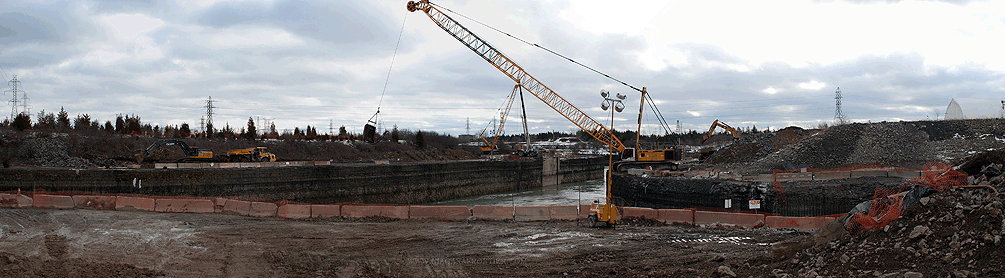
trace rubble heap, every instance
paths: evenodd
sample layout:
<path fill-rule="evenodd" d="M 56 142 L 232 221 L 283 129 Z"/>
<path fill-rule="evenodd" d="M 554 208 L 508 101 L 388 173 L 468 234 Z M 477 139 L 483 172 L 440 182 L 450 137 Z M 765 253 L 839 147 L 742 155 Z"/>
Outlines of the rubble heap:
<path fill-rule="evenodd" d="M 922 198 L 907 207 L 899 217 L 888 225 L 872 230 L 865 229 L 858 233 L 840 233 L 829 241 L 790 255 L 785 254 L 773 265 L 775 277 L 814 277 L 819 276 L 862 277 L 945 277 L 997 277 L 1005 275 L 1005 266 L 1000 262 L 1005 253 L 1005 243 L 1001 240 L 1005 233 L 1005 222 L 1002 197 L 999 193 L 1003 188 L 1001 169 L 1005 166 L 1001 152 L 993 151 L 975 155 L 969 162 L 956 167 L 962 171 L 977 169 L 977 175 L 967 178 L 967 184 Z"/>
<path fill-rule="evenodd" d="M 785 169 L 787 165 L 800 167 L 833 168 L 867 165 L 880 165 L 904 168 L 917 168 L 930 161 L 951 162 L 973 153 L 993 149 L 1005 149 L 1005 137 L 1001 136 L 1005 131 L 1005 122 L 1001 119 L 975 119 L 971 120 L 901 122 L 857 123 L 834 126 L 817 132 L 790 127 L 773 133 L 748 135 L 712 155 L 707 162 L 714 164 L 730 164 L 743 174 L 755 174 L 770 173 L 775 169 Z"/>

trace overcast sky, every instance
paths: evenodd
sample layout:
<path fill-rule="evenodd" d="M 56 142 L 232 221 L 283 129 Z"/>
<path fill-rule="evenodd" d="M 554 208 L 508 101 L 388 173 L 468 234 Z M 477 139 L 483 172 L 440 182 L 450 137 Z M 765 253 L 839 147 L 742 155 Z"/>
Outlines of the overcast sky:
<path fill-rule="evenodd" d="M 454 135 L 465 134 L 467 118 L 473 134 L 486 125 L 511 91 L 514 82 L 438 27 L 423 12 L 407 13 L 405 1 L 287 1 L 277 0 L 219 1 L 171 0 L 157 1 L 0 1 L 0 77 L 6 81 L 16 74 L 35 114 L 40 110 L 58 112 L 62 106 L 72 117 L 83 112 L 100 121 L 113 120 L 116 114 L 137 114 L 144 122 L 158 125 L 187 123 L 198 128 L 208 96 L 215 100 L 215 126 L 245 126 L 249 117 L 271 119 L 280 130 L 313 125 L 327 133 L 330 123 L 358 133 L 380 106 L 381 124 L 414 130 L 431 130 Z M 813 127 L 834 121 L 836 87 L 843 91 L 843 112 L 854 122 L 934 119 L 943 116 L 952 97 L 959 102 L 966 117 L 999 117 L 1005 88 L 1005 1 L 683 1 L 521 1 L 441 1 L 434 3 L 567 56 L 635 86 L 646 87 L 671 126 L 679 120 L 684 129 L 705 130 L 715 118 L 737 127 Z M 447 13 L 521 65 L 530 74 L 606 126 L 610 115 L 600 109 L 600 89 L 627 94 L 626 111 L 615 116 L 615 129 L 634 129 L 641 94 L 591 71 L 454 14 Z M 576 127 L 538 99 L 525 94 L 530 132 L 573 131 Z M 518 102 L 507 125 L 507 134 L 520 134 Z M 662 133 L 647 106 L 644 133 Z"/>

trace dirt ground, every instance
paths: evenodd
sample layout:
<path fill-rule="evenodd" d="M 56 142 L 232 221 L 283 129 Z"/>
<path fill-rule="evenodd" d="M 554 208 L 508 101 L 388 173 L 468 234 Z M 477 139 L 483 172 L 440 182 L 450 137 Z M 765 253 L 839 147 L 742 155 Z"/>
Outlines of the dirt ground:
<path fill-rule="evenodd" d="M 446 222 L 373 218 L 363 219 L 287 220 L 215 214 L 177 214 L 125 211 L 0 209 L 0 277 L 391 277 L 531 277 L 550 276 L 593 277 L 721 277 L 723 265 L 742 277 L 771 275 L 769 271 L 752 264 L 770 257 L 770 244 L 806 234 L 789 230 L 769 229 L 740 230 L 712 229 L 639 221 L 625 223 L 613 229 L 581 226 L 575 221 L 538 222 L 488 222 L 480 221 Z"/>

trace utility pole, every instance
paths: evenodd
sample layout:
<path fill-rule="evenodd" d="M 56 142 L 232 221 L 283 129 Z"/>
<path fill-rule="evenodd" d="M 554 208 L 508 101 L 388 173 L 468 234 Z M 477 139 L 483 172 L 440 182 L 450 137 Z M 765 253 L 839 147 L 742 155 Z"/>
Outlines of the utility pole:
<path fill-rule="evenodd" d="M 8 102 L 11 103 L 11 112 L 10 121 L 13 122 L 15 117 L 19 114 L 17 107 L 19 103 L 17 94 L 20 93 L 22 94 L 22 98 L 23 100 L 21 104 L 24 110 L 27 111 L 27 97 L 23 90 L 19 89 L 20 85 L 20 81 L 16 79 L 17 75 L 13 75 L 12 80 L 8 82 L 11 89 L 4 92 L 12 92 L 12 99 Z"/>
<path fill-rule="evenodd" d="M 834 119 L 835 119 L 836 123 L 841 124 L 846 124 L 847 122 L 846 116 L 844 115 L 841 107 L 842 105 L 842 97 L 843 99 L 841 92 L 840 87 L 838 87 L 835 93 L 835 103 L 836 107 Z"/>

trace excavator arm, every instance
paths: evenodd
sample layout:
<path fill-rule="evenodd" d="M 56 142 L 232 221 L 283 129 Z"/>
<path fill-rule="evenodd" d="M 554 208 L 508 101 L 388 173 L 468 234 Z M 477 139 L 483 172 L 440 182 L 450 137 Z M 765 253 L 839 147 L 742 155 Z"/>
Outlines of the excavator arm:
<path fill-rule="evenodd" d="M 716 119 L 712 124 L 709 130 L 706 135 L 704 135 L 702 139 L 702 143 L 708 140 L 714 133 L 716 127 L 720 127 L 728 131 L 733 135 L 734 139 L 739 139 L 739 135 L 740 135 L 738 131 L 732 127 Z"/>
<path fill-rule="evenodd" d="M 409 1 L 406 8 L 411 12 L 422 11 L 436 24 L 445 31 L 509 77 L 525 90 L 529 92 L 560 114 L 599 141 L 620 152 L 626 149 L 622 142 L 614 136 L 613 132 L 586 114 L 529 74 L 515 62 L 484 40 L 444 13 L 427 0 Z"/>

